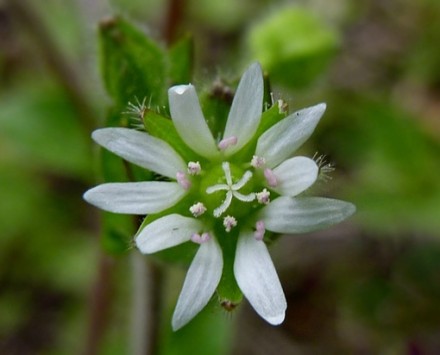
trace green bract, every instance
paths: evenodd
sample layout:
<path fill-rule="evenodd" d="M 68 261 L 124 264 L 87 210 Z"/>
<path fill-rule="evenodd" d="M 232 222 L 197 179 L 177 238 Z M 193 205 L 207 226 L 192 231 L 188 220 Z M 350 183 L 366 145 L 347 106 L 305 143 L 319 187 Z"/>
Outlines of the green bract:
<path fill-rule="evenodd" d="M 260 316 L 270 323 L 276 325 L 284 321 L 286 302 L 282 288 L 264 241 L 266 233 L 299 233 L 320 229 L 344 220 L 354 212 L 354 206 L 348 202 L 316 197 L 297 197 L 316 181 L 319 169 L 315 161 L 305 157 L 292 157 L 293 152 L 312 134 L 325 109 L 324 103 L 294 113 L 277 121 L 277 106 L 263 113 L 263 80 L 260 64 L 252 64 L 244 74 L 238 86 L 223 132 L 211 132 L 204 118 L 195 89 L 192 85 L 179 85 L 169 89 L 169 102 L 172 124 L 156 115 L 146 116 L 147 133 L 124 128 L 107 128 L 96 130 L 92 136 L 97 143 L 128 161 L 152 171 L 166 179 L 159 181 L 102 184 L 86 192 L 84 198 L 89 202 L 109 212 L 148 215 L 134 239 L 141 253 L 150 254 L 188 242 L 200 245 L 188 271 L 173 317 L 173 328 L 178 329 L 191 320 L 208 302 L 217 289 L 220 302 L 228 307 L 240 301 L 242 292 Z"/>

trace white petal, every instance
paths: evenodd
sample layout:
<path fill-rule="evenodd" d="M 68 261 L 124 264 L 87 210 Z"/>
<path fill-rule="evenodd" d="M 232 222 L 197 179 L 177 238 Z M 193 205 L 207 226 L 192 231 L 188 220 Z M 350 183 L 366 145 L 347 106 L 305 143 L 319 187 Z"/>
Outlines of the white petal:
<path fill-rule="evenodd" d="M 348 202 L 332 199 L 316 197 L 302 198 L 279 197 L 262 210 L 261 218 L 264 220 L 266 229 L 279 233 L 303 233 L 318 230 L 338 223 L 344 220 L 350 216 L 355 212 L 355 206 Z"/>
<path fill-rule="evenodd" d="M 177 183 L 171 182 L 159 182 L 156 181 L 152 182 L 109 183 L 99 185 L 87 191 L 83 196 L 86 201 L 97 207 L 110 212 L 119 213 L 143 215 L 153 213 L 157 213 L 172 206 L 180 200 L 186 193 Z"/>
<path fill-rule="evenodd" d="M 177 171 L 186 171 L 187 168 L 185 163 L 169 144 L 144 132 L 140 132 L 132 129 L 122 128 L 104 128 L 93 131 L 92 137 L 96 142 L 110 151 L 130 162 L 167 177 L 175 179 Z"/>
<path fill-rule="evenodd" d="M 248 231 L 241 234 L 238 240 L 234 266 L 234 274 L 238 284 L 243 293 L 258 314 L 268 322 L 273 325 L 277 325 L 283 322 L 287 305 L 283 291 L 280 282 L 266 246 L 263 241 L 255 240 L 253 231 Z"/>
<path fill-rule="evenodd" d="M 194 85 L 178 85 L 170 88 L 168 92 L 171 117 L 178 132 L 184 142 L 194 151 L 204 157 L 210 158 L 220 155 L 216 146 L 215 141 L 203 115 Z"/>
<path fill-rule="evenodd" d="M 317 124 L 325 111 L 326 105 L 322 103 L 315 106 L 298 111 L 290 115 L 273 126 L 260 136 L 258 140 L 255 155 L 266 158 L 266 166 L 270 168 L 274 167 L 292 155 L 294 151 L 302 145 L 310 136 L 313 132 Z"/>
<path fill-rule="evenodd" d="M 204 308 L 211 298 L 217 287 L 222 274 L 223 265 L 222 252 L 214 237 L 210 240 L 200 245 L 199 249 L 189 269 L 173 315 L 172 324 L 173 329 L 177 330 L 185 325 Z"/>
<path fill-rule="evenodd" d="M 145 254 L 149 254 L 178 245 L 190 240 L 192 234 L 200 232 L 201 228 L 203 227 L 202 222 L 193 218 L 186 217 L 176 214 L 171 214 L 156 220 L 149 224 L 139 232 L 135 239 L 136 244 L 140 251 Z"/>
<path fill-rule="evenodd" d="M 237 137 L 238 141 L 236 145 L 230 147 L 224 152 L 229 155 L 237 151 L 249 141 L 255 133 L 259 125 L 262 113 L 264 88 L 262 70 L 259 63 L 253 63 L 247 70 L 242 77 L 237 89 L 229 114 L 224 133 L 223 138 L 227 138 L 233 136 Z"/>
<path fill-rule="evenodd" d="M 295 196 L 306 190 L 308 188 L 316 181 L 319 169 L 314 160 L 304 157 L 295 157 L 285 161 L 273 170 L 273 172 L 277 180 L 277 186 L 271 188 L 275 191 L 282 195 Z"/>

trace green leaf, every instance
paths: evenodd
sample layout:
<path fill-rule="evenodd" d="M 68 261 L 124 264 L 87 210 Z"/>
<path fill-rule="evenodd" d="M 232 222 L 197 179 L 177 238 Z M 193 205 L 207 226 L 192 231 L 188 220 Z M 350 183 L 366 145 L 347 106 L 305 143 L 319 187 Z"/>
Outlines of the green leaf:
<path fill-rule="evenodd" d="M 169 50 L 169 74 L 171 85 L 182 84 L 187 84 L 191 82 L 193 69 L 193 60 L 194 48 L 193 39 L 191 35 L 186 35 L 172 46 Z"/>
<path fill-rule="evenodd" d="M 137 97 L 140 101 L 146 96 L 152 105 L 161 106 L 165 104 L 166 76 L 166 67 L 165 56 L 162 49 L 139 30 L 120 18 L 113 18 L 100 24 L 99 35 L 102 73 L 106 88 L 118 107 L 123 108 L 130 102 L 134 102 Z"/>

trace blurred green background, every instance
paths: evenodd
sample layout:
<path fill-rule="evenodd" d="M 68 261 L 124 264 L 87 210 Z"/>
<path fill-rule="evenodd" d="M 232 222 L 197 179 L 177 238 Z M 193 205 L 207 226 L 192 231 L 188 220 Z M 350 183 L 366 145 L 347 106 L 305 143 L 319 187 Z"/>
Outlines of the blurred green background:
<path fill-rule="evenodd" d="M 180 0 L 1 0 L 0 9 L 0 354 L 128 354 L 133 348 L 133 334 L 140 329 L 131 319 L 136 285 L 132 278 L 135 267 L 149 274 L 150 286 L 161 287 L 152 307 L 159 314 L 151 326 L 158 336 L 154 354 L 440 354 L 440 3 L 436 0 L 333 0 L 288 1 Z M 323 154 L 337 167 L 328 183 L 321 183 L 313 193 L 353 201 L 359 210 L 352 219 L 325 232 L 283 237 L 270 249 L 288 299 L 286 322 L 275 328 L 262 321 L 245 302 L 230 315 L 213 303 L 182 331 L 171 333 L 170 318 L 186 269 L 139 259 L 128 243 L 121 246 L 121 240 L 129 241 L 135 230 L 131 218 L 103 215 L 82 200 L 82 193 L 100 180 L 98 150 L 90 138 L 92 129 L 103 126 L 112 103 L 104 88 L 99 69 L 98 22 L 116 13 L 133 22 L 148 36 L 158 42 L 163 49 L 190 32 L 194 42 L 194 85 L 214 93 L 219 78 L 234 81 L 248 64 L 258 59 L 269 76 L 274 99 L 284 98 L 292 111 L 324 100 L 329 106 L 311 141 L 301 150 L 306 155 Z M 102 237 L 110 223 L 118 226 L 111 236 Z"/>

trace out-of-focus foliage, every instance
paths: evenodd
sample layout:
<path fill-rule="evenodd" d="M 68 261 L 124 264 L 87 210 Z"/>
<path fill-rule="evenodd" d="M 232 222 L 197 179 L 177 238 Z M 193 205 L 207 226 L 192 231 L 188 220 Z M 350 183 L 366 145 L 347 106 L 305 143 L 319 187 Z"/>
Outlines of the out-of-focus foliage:
<path fill-rule="evenodd" d="M 440 203 L 440 65 L 440 4 L 434 0 L 411 2 L 403 0 L 358 2 L 353 0 L 327 1 L 237 1 L 77 0 L 40 2 L 28 0 L 26 8 L 38 21 L 31 21 L 10 4 L 21 4 L 23 0 L 8 0 L 0 4 L 0 227 L 0 354 L 62 354 L 81 353 L 89 333 L 97 330 L 102 355 L 127 353 L 130 339 L 131 271 L 128 259 L 132 251 L 131 238 L 142 218 L 99 213 L 82 201 L 81 194 L 95 182 L 152 178 L 149 173 L 126 164 L 112 154 L 96 148 L 89 136 L 91 128 L 107 125 L 126 126 L 145 123 L 146 129 L 167 131 L 166 117 L 149 125 L 150 111 L 141 122 L 124 113 L 129 101 L 137 105 L 136 98 L 167 116 L 167 89 L 170 85 L 192 82 L 197 86 L 209 125 L 221 125 L 227 115 L 238 73 L 251 61 L 261 60 L 276 101 L 281 95 L 290 105 L 290 110 L 326 100 L 328 109 L 310 142 L 300 152 L 312 156 L 316 150 L 337 166 L 330 183 L 317 186 L 327 194 L 354 202 L 359 211 L 352 221 L 322 234 L 288 237 L 274 243 L 274 257 L 290 304 L 285 323 L 276 329 L 262 323 L 243 307 L 230 315 L 216 305 L 216 301 L 183 330 L 172 334 L 169 321 L 184 275 L 175 268 L 166 269 L 161 323 L 155 325 L 160 331 L 159 354 L 211 354 L 239 353 L 438 353 L 440 265 L 439 207 Z M 95 295 L 105 310 L 96 329 L 88 326 L 95 307 L 91 300 Z M 100 268 L 100 247 L 110 256 L 104 269 Z M 95 21 L 113 13 L 120 16 L 102 22 L 97 31 Z M 63 74 L 62 62 L 81 86 Z M 104 287 L 98 283 L 100 271 L 107 277 Z M 268 119 L 277 119 L 277 112 L 268 111 Z M 99 79 L 98 62 L 105 80 Z M 88 103 L 90 110 L 85 109 L 80 100 Z M 172 253 L 162 258 L 174 258 Z"/>
<path fill-rule="evenodd" d="M 152 105 L 162 105 L 165 101 L 165 60 L 163 50 L 141 32 L 125 21 L 119 18 L 113 18 L 101 23 L 99 36 L 101 48 L 102 72 L 103 79 L 108 93 L 112 98 L 116 105 L 118 111 L 126 107 L 128 102 L 135 102 L 136 97 L 140 100 L 147 96 L 152 101 Z"/>
<path fill-rule="evenodd" d="M 312 11 L 299 7 L 287 7 L 279 9 L 261 22 L 257 23 L 250 32 L 248 41 L 253 57 L 260 61 L 265 69 L 270 73 L 272 80 L 292 88 L 300 88 L 309 84 L 328 67 L 329 61 L 335 54 L 339 39 L 337 31 L 324 23 L 323 19 L 319 19 Z"/>

